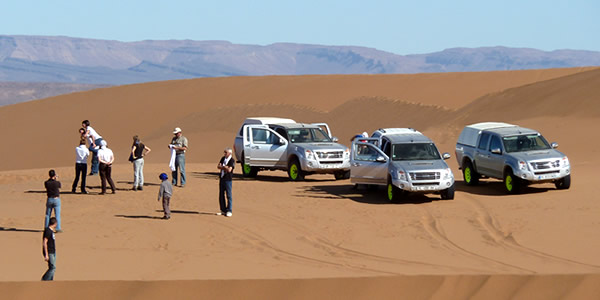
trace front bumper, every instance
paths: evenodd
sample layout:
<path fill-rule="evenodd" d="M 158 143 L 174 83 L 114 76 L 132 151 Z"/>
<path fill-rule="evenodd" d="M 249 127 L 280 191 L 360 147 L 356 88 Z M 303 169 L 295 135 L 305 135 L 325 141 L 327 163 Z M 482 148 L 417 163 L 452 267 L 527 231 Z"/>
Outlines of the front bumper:
<path fill-rule="evenodd" d="M 316 173 L 323 173 L 327 174 L 334 173 L 340 171 L 350 171 L 350 160 L 345 160 L 341 162 L 328 162 L 324 161 L 322 162 L 314 160 L 303 160 L 301 163 L 303 171 L 307 172 Z"/>
<path fill-rule="evenodd" d="M 407 181 L 399 179 L 393 179 L 392 182 L 395 186 L 403 190 L 411 192 L 416 192 L 429 193 L 436 192 L 450 188 L 454 183 L 454 177 L 449 179 L 443 179 L 432 181 Z"/>
<path fill-rule="evenodd" d="M 531 181 L 529 182 L 535 183 L 552 182 L 567 176 L 570 175 L 570 165 L 569 167 L 559 168 L 532 172 L 528 170 L 526 171 L 521 170 L 515 174 L 517 176 L 524 180 Z"/>

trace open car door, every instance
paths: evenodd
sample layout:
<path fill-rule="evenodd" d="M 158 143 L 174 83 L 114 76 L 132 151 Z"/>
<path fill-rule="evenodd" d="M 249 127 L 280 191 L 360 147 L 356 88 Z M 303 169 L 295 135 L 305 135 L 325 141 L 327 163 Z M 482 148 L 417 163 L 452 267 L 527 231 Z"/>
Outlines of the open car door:
<path fill-rule="evenodd" d="M 244 127 L 243 135 L 244 145 L 244 155 L 245 163 L 254 167 L 281 167 L 285 165 L 288 141 L 279 134 L 265 125 L 248 125 Z"/>
<path fill-rule="evenodd" d="M 373 143 L 377 142 L 377 139 L 356 139 L 352 144 L 350 161 L 351 165 L 351 183 L 370 184 L 376 184 L 383 185 L 387 183 L 387 176 L 390 158 Z"/>

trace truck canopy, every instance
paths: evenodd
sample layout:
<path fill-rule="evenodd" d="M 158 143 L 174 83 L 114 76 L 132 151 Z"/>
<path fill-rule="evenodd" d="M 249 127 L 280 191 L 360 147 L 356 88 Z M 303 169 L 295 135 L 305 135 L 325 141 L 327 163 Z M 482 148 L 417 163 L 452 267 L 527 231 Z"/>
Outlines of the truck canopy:
<path fill-rule="evenodd" d="M 484 123 L 479 123 L 468 125 L 464 128 L 459 137 L 457 143 L 475 147 L 477 142 L 478 137 L 481 131 L 486 130 L 502 128 L 517 127 L 519 126 L 506 123 L 498 122 L 482 122 Z"/>

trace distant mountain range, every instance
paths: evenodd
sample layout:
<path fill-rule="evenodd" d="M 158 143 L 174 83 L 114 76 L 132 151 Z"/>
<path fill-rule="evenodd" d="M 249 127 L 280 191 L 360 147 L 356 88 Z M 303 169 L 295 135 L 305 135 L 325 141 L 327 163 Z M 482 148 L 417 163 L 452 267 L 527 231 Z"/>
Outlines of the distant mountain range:
<path fill-rule="evenodd" d="M 231 76 L 327 74 L 370 74 L 480 71 L 555 68 L 587 66 L 600 66 L 600 52 L 575 50 L 558 50 L 549 52 L 526 48 L 488 47 L 480 48 L 454 48 L 428 54 L 399 55 L 370 48 L 350 46 L 334 46 L 282 43 L 278 43 L 265 46 L 233 44 L 225 41 L 202 41 L 178 40 L 125 42 L 64 37 L 34 36 L 12 36 L 0 35 L 0 81 L 23 82 L 49 82 L 115 85 L 155 81 L 204 77 Z"/>

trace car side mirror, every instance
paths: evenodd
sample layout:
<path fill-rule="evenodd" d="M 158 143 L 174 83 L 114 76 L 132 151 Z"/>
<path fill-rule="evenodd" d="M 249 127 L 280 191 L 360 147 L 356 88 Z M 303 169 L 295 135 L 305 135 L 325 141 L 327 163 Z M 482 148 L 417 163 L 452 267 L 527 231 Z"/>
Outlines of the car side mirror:
<path fill-rule="evenodd" d="M 451 158 L 451 155 L 448 153 L 443 153 L 442 156 L 443 159 L 446 160 Z"/>
<path fill-rule="evenodd" d="M 495 148 L 491 150 L 491 153 L 501 155 L 499 154 L 503 154 L 502 153 L 501 149 L 497 148 Z"/>
<path fill-rule="evenodd" d="M 285 144 L 285 140 L 282 138 L 280 138 L 278 142 L 279 145 L 284 145 Z"/>
<path fill-rule="evenodd" d="M 554 149 L 558 148 L 559 144 L 558 146 L 558 143 L 554 142 L 552 144 L 551 142 L 551 147 Z"/>
<path fill-rule="evenodd" d="M 336 143 L 340 140 L 336 137 L 332 137 L 332 141 Z"/>
<path fill-rule="evenodd" d="M 379 156 L 376 158 L 376 162 L 380 162 L 383 163 L 387 161 L 385 157 L 381 156 Z"/>

